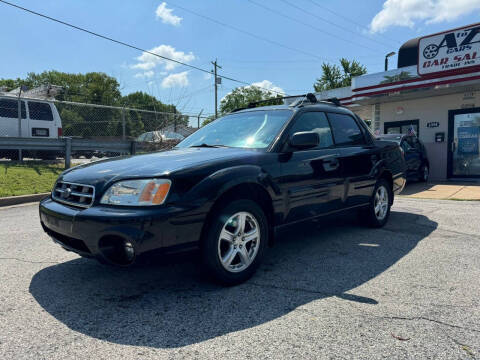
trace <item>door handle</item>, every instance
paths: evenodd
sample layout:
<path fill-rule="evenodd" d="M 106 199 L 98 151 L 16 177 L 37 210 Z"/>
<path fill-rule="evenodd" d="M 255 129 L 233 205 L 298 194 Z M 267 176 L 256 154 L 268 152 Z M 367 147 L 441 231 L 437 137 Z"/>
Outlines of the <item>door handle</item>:
<path fill-rule="evenodd" d="M 328 159 L 324 159 L 324 167 L 325 171 L 332 171 L 338 169 L 340 164 L 338 158 L 326 158 Z"/>

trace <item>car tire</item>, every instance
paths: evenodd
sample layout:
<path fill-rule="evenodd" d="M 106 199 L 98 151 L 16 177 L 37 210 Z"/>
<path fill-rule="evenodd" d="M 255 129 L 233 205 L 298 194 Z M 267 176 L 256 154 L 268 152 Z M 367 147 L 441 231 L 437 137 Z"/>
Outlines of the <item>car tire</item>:
<path fill-rule="evenodd" d="M 426 182 L 428 181 L 429 173 L 429 166 L 426 164 L 425 164 L 420 168 L 418 177 L 421 182 Z"/>
<path fill-rule="evenodd" d="M 215 281 L 228 286 L 239 284 L 250 278 L 255 272 L 261 262 L 267 246 L 269 233 L 268 228 L 268 220 L 263 210 L 252 200 L 243 199 L 234 201 L 215 211 L 209 222 L 203 239 L 201 252 L 204 266 L 208 273 Z"/>
<path fill-rule="evenodd" d="M 367 208 L 362 212 L 363 218 L 370 227 L 377 228 L 383 227 L 387 222 L 390 215 L 390 209 L 393 202 L 393 193 L 390 184 L 384 179 L 379 179 L 375 186 L 374 191 L 369 204 Z"/>

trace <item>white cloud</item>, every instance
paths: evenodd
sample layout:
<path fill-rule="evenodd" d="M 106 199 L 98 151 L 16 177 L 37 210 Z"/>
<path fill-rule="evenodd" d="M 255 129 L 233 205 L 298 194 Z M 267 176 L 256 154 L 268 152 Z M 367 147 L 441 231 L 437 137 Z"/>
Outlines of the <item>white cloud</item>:
<path fill-rule="evenodd" d="M 181 87 L 185 87 L 189 85 L 188 75 L 188 71 L 184 71 L 186 72 L 183 72 L 171 74 L 166 77 L 162 80 L 161 86 L 164 88 Z"/>
<path fill-rule="evenodd" d="M 137 73 L 133 76 L 136 78 L 149 78 L 153 77 L 155 73 L 154 72 L 153 70 L 149 70 L 142 73 Z"/>
<path fill-rule="evenodd" d="M 164 66 L 164 69 L 168 71 L 172 70 L 178 66 L 179 64 L 158 57 L 149 53 L 145 52 L 135 59 L 139 62 L 131 66 L 134 69 L 138 69 L 146 71 L 151 70 L 160 65 Z M 149 52 L 173 59 L 181 62 L 188 63 L 196 59 L 192 52 L 188 53 L 178 51 L 173 47 L 169 45 L 161 45 L 149 50 Z"/>
<path fill-rule="evenodd" d="M 262 80 L 264 81 L 253 83 L 252 82 L 251 86 L 256 86 L 262 89 L 263 90 L 269 90 L 277 94 L 279 93 L 284 94 L 284 90 L 283 89 L 279 87 L 274 85 L 271 81 L 267 80 Z"/>
<path fill-rule="evenodd" d="M 182 21 L 182 18 L 178 16 L 172 14 L 173 10 L 174 9 L 171 9 L 167 8 L 167 2 L 163 2 L 157 7 L 156 12 L 156 17 L 157 19 L 161 19 L 163 23 L 168 24 L 174 25 L 175 26 L 179 26 L 181 21 Z"/>
<path fill-rule="evenodd" d="M 416 21 L 423 21 L 427 23 L 436 23 L 446 21 L 453 21 L 463 15 L 480 10 L 480 0 L 390 0 L 386 0 L 383 5 L 383 9 L 375 15 L 370 24 L 370 31 L 374 33 L 377 32 L 383 32 L 388 28 L 392 26 L 404 26 L 413 28 Z"/>

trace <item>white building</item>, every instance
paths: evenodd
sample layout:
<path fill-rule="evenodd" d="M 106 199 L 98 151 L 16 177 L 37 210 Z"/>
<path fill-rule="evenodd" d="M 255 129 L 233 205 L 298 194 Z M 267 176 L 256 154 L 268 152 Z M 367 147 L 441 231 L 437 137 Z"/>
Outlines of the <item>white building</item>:
<path fill-rule="evenodd" d="M 372 129 L 378 133 L 406 133 L 411 126 L 426 146 L 430 162 L 430 179 L 435 180 L 444 180 L 454 178 L 480 178 L 480 23 L 410 40 L 401 46 L 398 53 L 398 69 L 360 76 L 353 79 L 351 87 L 331 90 L 317 94 L 318 98 L 325 99 L 335 97 L 364 119 L 371 120 Z"/>

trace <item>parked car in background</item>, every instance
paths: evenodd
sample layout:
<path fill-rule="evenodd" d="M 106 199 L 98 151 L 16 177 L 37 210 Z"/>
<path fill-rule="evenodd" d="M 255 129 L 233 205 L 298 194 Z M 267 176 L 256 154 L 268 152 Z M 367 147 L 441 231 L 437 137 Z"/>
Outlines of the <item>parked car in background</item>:
<path fill-rule="evenodd" d="M 21 100 L 21 127 L 19 135 L 19 123 L 18 98 L 11 96 L 0 96 L 0 137 L 15 137 L 30 138 L 49 138 L 56 139 L 62 135 L 62 122 L 56 107 L 52 102 L 42 100 L 26 99 Z M 44 151 L 24 151 L 23 156 L 27 157 L 50 158 L 54 158 L 56 154 L 52 152 Z M 0 149 L 0 157 L 8 157 L 14 159 L 18 158 L 18 151 L 13 150 Z"/>
<path fill-rule="evenodd" d="M 404 154 L 407 167 L 407 178 L 410 180 L 416 180 L 424 182 L 428 180 L 430 168 L 427 152 L 423 143 L 415 135 L 397 134 L 385 134 L 377 136 L 378 139 L 384 140 L 393 141 L 399 144 Z"/>
<path fill-rule="evenodd" d="M 132 264 L 144 255 L 156 252 L 168 253 L 196 249 L 205 267 L 214 278 L 225 284 L 237 284 L 249 278 L 260 264 L 268 246 L 273 244 L 275 233 L 285 227 L 329 214 L 347 215 L 346 210 L 358 210 L 365 223 L 373 227 L 381 227 L 387 222 L 395 195 L 405 187 L 405 161 L 399 145 L 391 141 L 377 141 L 362 120 L 349 110 L 329 102 L 318 102 L 312 93 L 289 105 L 279 105 L 239 110 L 214 121 L 195 132 L 169 151 L 107 160 L 66 170 L 58 179 L 50 196 L 40 203 L 40 216 L 42 227 L 51 238 L 67 250 L 108 263 L 125 266 Z"/>
<path fill-rule="evenodd" d="M 151 131 L 142 134 L 135 139 L 139 142 L 151 142 L 156 143 L 168 140 L 182 140 L 186 137 L 178 133 L 171 131 Z"/>

